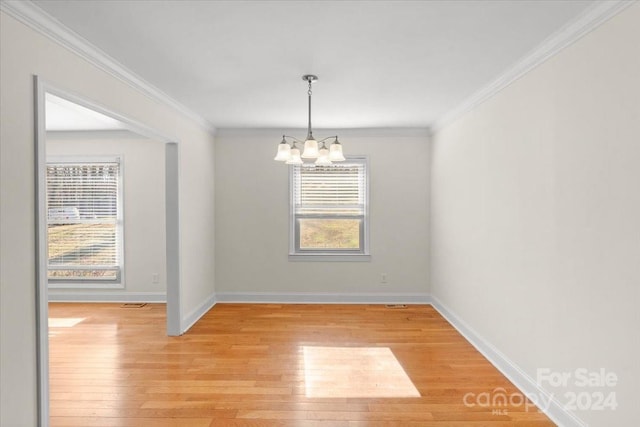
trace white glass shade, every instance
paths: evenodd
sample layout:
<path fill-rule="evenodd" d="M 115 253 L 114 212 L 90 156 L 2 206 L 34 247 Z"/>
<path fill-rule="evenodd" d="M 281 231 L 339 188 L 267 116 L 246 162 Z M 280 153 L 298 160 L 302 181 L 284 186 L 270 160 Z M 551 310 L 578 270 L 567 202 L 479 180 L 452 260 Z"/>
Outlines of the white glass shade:
<path fill-rule="evenodd" d="M 314 139 L 307 139 L 304 144 L 304 150 L 302 154 L 302 158 L 314 158 L 314 159 L 318 157 L 318 144 L 316 140 Z"/>
<path fill-rule="evenodd" d="M 301 158 L 299 149 L 297 148 L 292 148 L 290 151 L 290 157 L 286 162 L 286 164 L 298 165 L 303 164 L 303 162 Z"/>
<path fill-rule="evenodd" d="M 342 150 L 342 146 L 339 142 L 334 142 L 334 143 L 330 145 L 330 149 L 329 158 L 332 161 L 342 161 L 346 160 L 343 154 Z"/>
<path fill-rule="evenodd" d="M 277 154 L 274 159 L 274 160 L 279 161 L 288 161 L 291 155 L 291 149 L 289 145 L 285 142 L 278 144 L 278 149 Z"/>
<path fill-rule="evenodd" d="M 333 162 L 329 159 L 329 150 L 325 147 L 324 147 L 319 150 L 318 158 L 315 162 L 316 165 L 329 165 Z"/>

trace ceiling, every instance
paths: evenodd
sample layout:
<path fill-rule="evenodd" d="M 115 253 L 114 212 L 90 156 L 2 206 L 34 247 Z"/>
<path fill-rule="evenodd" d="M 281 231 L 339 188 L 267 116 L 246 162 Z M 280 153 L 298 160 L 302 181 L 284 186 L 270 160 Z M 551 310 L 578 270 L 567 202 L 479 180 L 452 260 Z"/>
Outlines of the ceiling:
<path fill-rule="evenodd" d="M 307 73 L 317 74 L 320 80 L 314 84 L 313 101 L 314 128 L 394 127 L 427 127 L 493 81 L 551 36 L 582 15 L 595 2 L 574 0 L 498 1 L 106 1 L 55 1 L 37 0 L 36 5 L 137 75 L 196 113 L 218 128 L 277 127 L 306 127 L 307 87 L 301 76 Z"/>

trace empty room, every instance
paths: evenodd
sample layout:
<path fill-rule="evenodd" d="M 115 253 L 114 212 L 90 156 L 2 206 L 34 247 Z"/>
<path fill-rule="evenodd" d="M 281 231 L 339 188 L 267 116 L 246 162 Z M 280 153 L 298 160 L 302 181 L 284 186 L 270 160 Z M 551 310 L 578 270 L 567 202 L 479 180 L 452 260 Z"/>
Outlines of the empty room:
<path fill-rule="evenodd" d="M 1 427 L 418 426 L 636 426 L 640 393 L 640 83 L 640 2 L 619 0 L 417 1 L 0 0 L 0 423 Z"/>

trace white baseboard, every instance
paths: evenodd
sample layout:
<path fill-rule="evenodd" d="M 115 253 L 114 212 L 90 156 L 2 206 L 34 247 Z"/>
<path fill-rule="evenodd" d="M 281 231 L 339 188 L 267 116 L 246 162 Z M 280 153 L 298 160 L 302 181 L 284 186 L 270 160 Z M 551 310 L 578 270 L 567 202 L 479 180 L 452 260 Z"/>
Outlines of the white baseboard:
<path fill-rule="evenodd" d="M 544 407 L 538 408 L 543 412 L 557 425 L 563 427 L 587 427 L 586 423 L 564 408 L 555 398 L 538 385 L 536 381 L 527 374 L 517 365 L 476 332 L 466 323 L 443 304 L 436 297 L 431 296 L 432 306 L 468 341 L 522 392 L 528 396 L 537 397 L 536 401 L 545 403 Z"/>
<path fill-rule="evenodd" d="M 184 334 L 186 332 L 203 316 L 215 305 L 217 301 L 215 293 L 210 296 L 199 306 L 193 310 L 185 317 L 181 321 L 181 334 Z"/>
<path fill-rule="evenodd" d="M 147 303 L 166 303 L 166 294 L 163 292 L 132 292 L 118 291 L 114 292 L 98 291 L 85 291 L 61 292 L 51 289 L 48 293 L 48 300 L 51 302 L 105 302 L 124 303 L 128 302 Z"/>
<path fill-rule="evenodd" d="M 372 293 L 368 294 L 356 293 L 314 293 L 292 292 L 288 293 L 274 292 L 220 292 L 216 294 L 217 302 L 250 303 L 300 303 L 323 304 L 376 304 L 380 303 L 385 304 L 429 304 L 431 300 L 428 293 Z"/>

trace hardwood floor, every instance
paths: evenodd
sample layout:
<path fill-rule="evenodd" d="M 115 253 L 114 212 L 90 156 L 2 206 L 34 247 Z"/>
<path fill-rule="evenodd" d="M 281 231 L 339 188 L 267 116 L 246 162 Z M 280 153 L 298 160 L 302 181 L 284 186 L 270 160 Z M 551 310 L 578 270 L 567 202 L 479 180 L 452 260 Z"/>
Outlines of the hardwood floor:
<path fill-rule="evenodd" d="M 186 334 L 180 337 L 166 337 L 165 332 L 165 307 L 161 304 L 149 304 L 142 308 L 122 308 L 120 304 L 74 304 L 50 303 L 50 347 L 51 425 L 85 427 L 118 426 L 146 427 L 271 426 L 551 426 L 555 425 L 521 396 L 517 389 L 485 359 L 430 306 L 414 305 L 404 309 L 391 309 L 381 305 L 318 305 L 218 304 Z"/>

